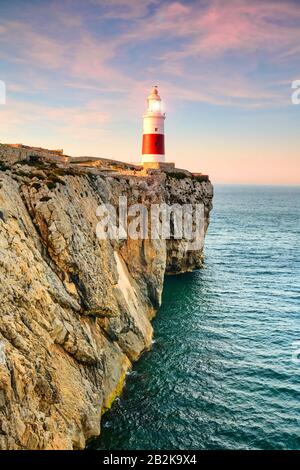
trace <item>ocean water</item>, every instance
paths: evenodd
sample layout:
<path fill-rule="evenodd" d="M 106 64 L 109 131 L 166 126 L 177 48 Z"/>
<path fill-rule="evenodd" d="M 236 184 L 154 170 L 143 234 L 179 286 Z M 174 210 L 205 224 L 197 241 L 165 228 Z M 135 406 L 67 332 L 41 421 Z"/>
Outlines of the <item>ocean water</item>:
<path fill-rule="evenodd" d="M 196 272 L 166 279 L 162 306 L 154 322 L 155 340 L 152 350 L 144 355 L 128 376 L 124 392 L 103 419 L 101 437 L 90 443 L 90 448 L 101 449 L 300 449 L 300 363 L 296 352 L 300 347 L 300 187 L 216 186 L 213 211 L 206 241 L 206 267 Z"/>

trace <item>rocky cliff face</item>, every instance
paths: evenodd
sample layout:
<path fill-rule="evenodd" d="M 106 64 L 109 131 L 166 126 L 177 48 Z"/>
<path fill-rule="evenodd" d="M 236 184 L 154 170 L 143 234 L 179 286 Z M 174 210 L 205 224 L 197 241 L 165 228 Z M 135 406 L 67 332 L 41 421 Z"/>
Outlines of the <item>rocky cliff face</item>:
<path fill-rule="evenodd" d="M 0 449 L 64 449 L 83 448 L 87 439 L 100 433 L 101 413 L 110 407 L 113 400 L 122 388 L 127 371 L 142 352 L 151 346 L 152 336 L 151 319 L 160 305 L 165 273 L 183 272 L 202 266 L 202 251 L 188 252 L 186 243 L 176 240 L 99 240 L 96 235 L 97 216 L 96 209 L 99 204 L 108 202 L 117 206 L 119 195 L 127 195 L 128 203 L 149 203 L 203 202 L 205 206 L 205 222 L 207 228 L 212 198 L 212 187 L 209 181 L 202 181 L 190 174 L 162 171 L 143 172 L 141 168 L 104 160 L 79 165 L 64 157 L 30 148 L 22 149 L 0 145 L 0 440 Z"/>

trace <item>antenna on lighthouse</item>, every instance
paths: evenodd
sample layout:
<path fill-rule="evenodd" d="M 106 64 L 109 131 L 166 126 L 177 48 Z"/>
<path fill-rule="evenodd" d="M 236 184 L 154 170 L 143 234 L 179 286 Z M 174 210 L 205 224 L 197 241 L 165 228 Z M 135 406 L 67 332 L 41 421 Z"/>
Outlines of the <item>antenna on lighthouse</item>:
<path fill-rule="evenodd" d="M 153 86 L 150 94 L 147 99 L 148 105 L 146 112 L 143 117 L 143 134 L 142 157 L 142 163 L 152 163 L 157 164 L 165 162 L 164 128 L 165 113 L 162 110 L 162 102 L 158 92 L 158 85 Z"/>

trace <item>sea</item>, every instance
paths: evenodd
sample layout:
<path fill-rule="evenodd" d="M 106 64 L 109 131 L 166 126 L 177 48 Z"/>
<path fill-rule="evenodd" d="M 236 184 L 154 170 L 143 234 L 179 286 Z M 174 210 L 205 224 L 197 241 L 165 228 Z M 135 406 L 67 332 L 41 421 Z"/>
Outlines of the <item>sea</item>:
<path fill-rule="evenodd" d="M 129 373 L 123 393 L 103 417 L 101 436 L 88 444 L 91 449 L 119 450 L 270 449 L 300 449 L 300 187 L 216 185 L 213 210 L 205 244 L 205 267 L 192 273 L 166 277 L 162 305 L 153 323 L 155 333 L 152 350 L 144 354 Z"/>

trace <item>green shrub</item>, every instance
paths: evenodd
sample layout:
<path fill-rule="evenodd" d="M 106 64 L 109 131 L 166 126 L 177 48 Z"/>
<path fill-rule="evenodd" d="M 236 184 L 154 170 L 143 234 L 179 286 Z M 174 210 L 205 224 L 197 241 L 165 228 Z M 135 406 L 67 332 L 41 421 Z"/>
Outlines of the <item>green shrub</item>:
<path fill-rule="evenodd" d="M 168 173 L 168 177 L 171 178 L 179 180 L 183 179 L 188 178 L 188 174 L 187 176 L 184 172 L 176 172 L 172 173 Z"/>
<path fill-rule="evenodd" d="M 193 177 L 196 181 L 201 182 L 207 181 L 209 180 L 208 175 L 198 175 Z"/>
<path fill-rule="evenodd" d="M 53 172 L 52 172 L 48 175 L 48 179 L 51 183 L 52 182 L 56 184 L 59 184 L 66 185 L 66 182 L 56 174 Z"/>
<path fill-rule="evenodd" d="M 1 171 L 5 171 L 9 169 L 10 168 L 4 161 L 0 160 L 0 169 Z"/>
<path fill-rule="evenodd" d="M 45 196 L 41 198 L 40 201 L 41 202 L 47 202 L 52 199 L 50 198 L 52 197 Z"/>
<path fill-rule="evenodd" d="M 46 182 L 46 184 L 49 190 L 52 190 L 56 188 L 56 183 L 51 181 L 47 181 L 49 182 Z"/>

